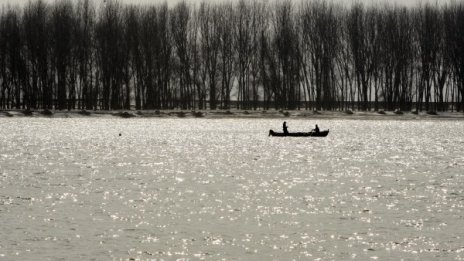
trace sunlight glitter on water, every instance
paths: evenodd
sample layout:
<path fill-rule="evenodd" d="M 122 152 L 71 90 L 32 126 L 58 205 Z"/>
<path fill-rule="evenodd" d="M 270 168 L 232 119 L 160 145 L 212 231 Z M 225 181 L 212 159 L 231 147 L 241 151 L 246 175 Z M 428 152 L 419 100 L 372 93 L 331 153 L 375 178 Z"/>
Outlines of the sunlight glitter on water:
<path fill-rule="evenodd" d="M 282 121 L 278 119 L 82 119 L 6 118 L 0 120 L 0 213 L 2 217 L 0 254 L 8 259 L 18 256 L 23 260 L 51 259 L 167 259 L 186 258 L 209 259 L 290 259 L 294 258 L 329 259 L 464 259 L 463 231 L 464 185 L 464 121 L 318 120 L 319 127 L 331 129 L 328 138 L 276 138 L 266 136 L 269 129 L 280 130 Z M 309 119 L 287 120 L 290 131 L 307 131 L 317 123 Z"/>

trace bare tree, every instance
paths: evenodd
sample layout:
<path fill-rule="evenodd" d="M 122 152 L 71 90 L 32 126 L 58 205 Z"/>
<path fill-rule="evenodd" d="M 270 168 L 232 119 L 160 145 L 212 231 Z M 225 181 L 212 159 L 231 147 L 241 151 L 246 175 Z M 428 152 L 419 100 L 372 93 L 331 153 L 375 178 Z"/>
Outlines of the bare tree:
<path fill-rule="evenodd" d="M 457 110 L 459 111 L 464 110 L 464 51 L 461 44 L 464 43 L 464 5 L 461 3 L 454 3 L 445 7 L 443 18 L 444 16 L 445 32 L 445 42 L 447 53 L 447 58 L 452 69 L 453 73 L 453 88 L 451 96 L 457 104 Z"/>
<path fill-rule="evenodd" d="M 231 93 L 234 75 L 234 50 L 235 40 L 234 36 L 235 22 L 236 15 L 233 8 L 232 4 L 223 4 L 220 8 L 219 35 L 220 33 L 220 54 L 219 61 L 220 65 L 221 81 L 220 99 L 221 105 L 219 106 L 223 109 L 230 109 Z"/>
<path fill-rule="evenodd" d="M 351 8 L 351 9 L 348 21 L 349 42 L 351 47 L 351 51 L 353 55 L 354 68 L 356 79 L 358 95 L 357 101 L 363 105 L 358 107 L 364 110 L 368 110 L 369 99 L 368 92 L 371 76 L 369 68 L 372 60 L 371 43 L 367 33 L 368 29 L 365 9 L 363 5 L 359 3 L 355 3 Z"/>
<path fill-rule="evenodd" d="M 287 1 L 277 5 L 276 7 L 274 18 L 274 38 L 273 43 L 275 51 L 276 59 L 278 66 L 277 73 L 275 77 L 278 78 L 277 83 L 273 84 L 275 87 L 275 95 L 276 103 L 280 109 L 296 109 L 300 97 L 298 96 L 299 84 L 299 74 L 300 70 L 298 36 L 293 19 L 294 14 L 293 14 L 291 2 Z"/>
<path fill-rule="evenodd" d="M 202 57 L 206 67 L 207 81 L 209 84 L 209 105 L 210 109 L 216 109 L 217 103 L 217 84 L 219 69 L 219 59 L 221 39 L 220 30 L 220 9 L 215 6 L 210 5 L 203 2 L 200 8 L 200 29 L 201 35 Z"/>
<path fill-rule="evenodd" d="M 341 23 L 341 27 L 339 28 L 340 40 L 339 52 L 336 58 L 336 64 L 337 74 L 339 78 L 337 82 L 339 87 L 339 107 L 342 111 L 349 107 L 348 102 L 349 102 L 352 110 L 356 109 L 355 108 L 355 89 L 353 88 L 354 82 L 353 61 L 353 57 L 349 40 L 349 23 L 347 22 L 349 18 L 349 13 L 345 13 L 340 17 Z"/>
<path fill-rule="evenodd" d="M 304 102 L 304 109 L 328 110 L 345 108 L 368 110 L 375 108 L 410 110 L 415 104 L 416 110 L 464 110 L 464 59 L 463 44 L 464 4 L 456 2 L 444 6 L 425 4 L 413 9 L 389 5 L 365 6 L 358 2 L 345 8 L 328 0 L 305 1 L 299 5 L 286 1 L 270 5 L 261 0 L 214 4 L 204 2 L 198 5 L 181 2 L 170 9 L 167 4 L 143 6 L 123 5 L 114 0 L 106 0 L 99 8 L 98 13 L 92 0 L 60 0 L 49 4 L 42 0 L 33 0 L 21 8 L 4 7 L 0 13 L 0 108 L 54 109 L 130 109 L 134 102 L 136 109 L 200 109 L 231 108 L 235 99 L 239 109 L 299 109 Z"/>
<path fill-rule="evenodd" d="M 72 40 L 74 20 L 73 13 L 73 7 L 70 1 L 63 0 L 58 2 L 53 6 L 51 22 L 52 26 L 51 34 L 52 52 L 53 61 L 52 61 L 54 73 L 57 82 L 53 85 L 56 86 L 57 104 L 56 108 L 60 110 L 68 108 L 67 103 L 69 98 L 73 97 L 74 87 L 71 83 L 70 78 L 70 73 L 72 62 L 72 48 L 73 50 Z"/>
<path fill-rule="evenodd" d="M 246 109 L 250 109 L 251 105 L 250 106 L 249 84 L 250 80 L 249 79 L 250 74 L 249 71 L 250 60 L 252 48 L 251 21 L 251 11 L 247 4 L 244 0 L 240 0 L 236 8 L 237 18 L 235 25 L 236 29 L 234 30 L 235 36 L 235 42 L 236 46 L 235 50 L 236 54 L 236 65 L 238 85 L 237 96 L 239 104 L 239 108 Z"/>
<path fill-rule="evenodd" d="M 22 86 L 25 86 L 27 79 L 27 74 L 25 61 L 23 52 L 24 48 L 24 41 L 22 37 L 19 10 L 17 9 L 10 8 L 3 10 L 0 22 L 0 66 L 1 80 L 0 107 L 4 109 L 14 108 L 19 109 L 21 105 L 21 95 L 23 92 Z"/>
<path fill-rule="evenodd" d="M 94 47 L 95 33 L 94 35 L 95 27 L 95 23 L 96 17 L 95 8 L 90 0 L 80 0 L 77 4 L 76 13 L 76 17 L 73 41 L 75 46 L 75 59 L 77 59 L 78 69 L 78 99 L 80 103 L 79 109 L 97 109 L 97 93 L 95 89 L 94 64 L 94 57 L 95 51 Z"/>
<path fill-rule="evenodd" d="M 158 42 L 157 43 L 158 48 L 156 53 L 157 73 L 157 84 L 160 92 L 157 98 L 156 107 L 166 109 L 173 107 L 173 102 L 174 96 L 170 86 L 171 76 L 172 47 L 171 34 L 169 27 L 169 12 L 168 8 L 167 3 L 165 3 L 159 7 L 157 25 L 158 23 L 158 37 L 154 40 Z"/>
<path fill-rule="evenodd" d="M 425 4 L 425 6 L 420 6 L 416 13 L 415 25 L 417 41 L 419 61 L 420 66 L 419 71 L 420 75 L 417 87 L 417 92 L 416 101 L 418 110 L 422 112 L 422 101 L 425 101 L 425 108 L 427 111 L 431 109 L 431 101 L 433 93 L 432 86 L 434 82 L 435 76 L 438 71 L 437 65 L 438 67 L 439 52 L 442 39 L 441 32 L 442 32 L 439 21 L 440 15 L 439 10 L 434 8 L 429 4 Z"/>
<path fill-rule="evenodd" d="M 23 19 L 23 27 L 25 38 L 27 53 L 27 66 L 31 76 L 24 89 L 24 104 L 26 108 L 51 108 L 52 104 L 52 86 L 50 85 L 49 76 L 50 66 L 49 57 L 50 48 L 48 24 L 49 22 L 49 7 L 42 0 L 38 0 L 35 2 L 31 2 L 25 7 Z"/>
<path fill-rule="evenodd" d="M 340 28 L 338 16 L 339 8 L 333 4 L 329 4 L 323 1 L 321 2 L 316 2 L 303 6 L 304 26 L 303 32 L 308 35 L 305 41 L 311 54 L 312 78 L 312 84 L 315 90 L 315 102 L 317 110 L 326 109 L 331 110 L 335 104 L 336 95 L 335 72 L 335 60 L 338 55 L 340 47 L 339 28 Z"/>
<path fill-rule="evenodd" d="M 190 72 L 191 64 L 189 53 L 189 45 L 188 28 L 190 16 L 190 11 L 187 3 L 184 1 L 178 3 L 171 13 L 171 28 L 173 41 L 177 57 L 177 61 L 176 65 L 177 69 L 177 76 L 179 83 L 180 107 L 183 109 L 188 109 L 192 108 L 192 84 Z"/>
<path fill-rule="evenodd" d="M 129 6 L 126 10 L 126 42 L 128 58 L 129 61 L 126 67 L 125 80 L 126 89 L 125 104 L 126 109 L 130 108 L 132 90 L 134 92 L 135 106 L 137 110 L 142 110 L 142 98 L 143 68 L 141 44 L 140 22 L 139 18 L 141 14 L 140 9 L 136 6 Z"/>

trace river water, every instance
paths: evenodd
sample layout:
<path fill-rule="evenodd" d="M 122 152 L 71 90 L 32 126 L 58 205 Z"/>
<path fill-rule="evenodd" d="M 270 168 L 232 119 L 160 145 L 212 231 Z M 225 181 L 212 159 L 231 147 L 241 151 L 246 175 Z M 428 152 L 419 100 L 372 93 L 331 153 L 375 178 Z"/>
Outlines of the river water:
<path fill-rule="evenodd" d="M 372 259 L 385 260 L 464 260 L 464 121 L 442 120 L 416 120 L 412 121 L 321 119 L 317 122 L 321 129 L 331 128 L 327 138 L 280 138 L 267 136 L 269 129 L 281 130 L 282 119 L 156 119 L 83 118 L 75 119 L 19 118 L 2 118 L 0 123 L 0 259 L 13 260 L 80 260 L 213 259 L 284 260 L 299 259 L 322 260 Z M 290 131 L 310 130 L 316 122 L 310 119 L 287 119 Z"/>

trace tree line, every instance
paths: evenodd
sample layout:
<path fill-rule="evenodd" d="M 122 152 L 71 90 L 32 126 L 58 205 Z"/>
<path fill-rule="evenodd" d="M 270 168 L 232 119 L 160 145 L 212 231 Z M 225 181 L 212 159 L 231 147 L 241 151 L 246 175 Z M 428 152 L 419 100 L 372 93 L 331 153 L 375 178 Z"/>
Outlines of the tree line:
<path fill-rule="evenodd" d="M 359 2 L 346 6 L 331 1 L 315 0 L 298 3 L 283 0 L 273 3 L 254 1 L 191 4 L 180 2 L 170 8 L 167 4 L 153 5 L 126 5 L 110 0 L 98 5 L 90 0 L 58 0 L 52 4 L 39 0 L 34 0 L 21 7 L 3 6 L 0 16 L 0 109 L 116 110 L 123 109 L 237 109 L 386 110 L 425 110 L 429 111 L 464 110 L 464 4 L 459 2 L 441 5 L 425 4 L 410 8 L 387 4 L 367 6 Z"/>

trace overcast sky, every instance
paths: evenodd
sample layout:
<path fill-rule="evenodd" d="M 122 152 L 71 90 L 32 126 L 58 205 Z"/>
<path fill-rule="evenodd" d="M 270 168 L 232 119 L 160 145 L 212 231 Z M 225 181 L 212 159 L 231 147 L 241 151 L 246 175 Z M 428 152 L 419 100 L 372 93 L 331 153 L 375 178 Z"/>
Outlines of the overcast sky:
<path fill-rule="evenodd" d="M 402 5 L 409 6 L 414 6 L 421 2 L 430 2 L 434 3 L 436 2 L 440 3 L 449 2 L 449 0 L 359 0 L 366 3 L 382 3 L 386 2 L 395 3 Z M 125 3 L 140 3 L 144 4 L 155 3 L 162 3 L 166 2 L 170 5 L 177 3 L 180 0 L 119 0 L 120 2 Z M 9 4 L 14 5 L 19 4 L 17 5 L 22 5 L 30 0 L 0 0 L 0 6 L 8 5 Z M 207 2 L 216 2 L 227 1 L 236 2 L 239 0 L 203 0 Z M 202 0 L 187 0 L 187 2 L 201 2 Z M 57 0 L 44 0 L 52 3 Z M 347 2 L 351 0 L 338 0 L 341 2 Z M 104 0 L 93 0 L 96 2 L 102 1 Z M 300 2 L 302 0 L 293 0 L 296 2 Z M 333 1 L 337 3 L 337 0 Z"/>

